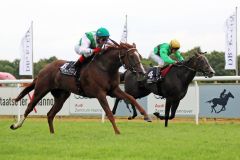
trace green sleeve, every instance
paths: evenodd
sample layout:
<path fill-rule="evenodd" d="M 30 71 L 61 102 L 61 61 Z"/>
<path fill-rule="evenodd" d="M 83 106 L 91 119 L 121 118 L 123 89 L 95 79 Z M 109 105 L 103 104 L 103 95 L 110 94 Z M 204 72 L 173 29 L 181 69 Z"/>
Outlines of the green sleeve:
<path fill-rule="evenodd" d="M 160 55 L 164 62 L 171 64 L 175 62 L 175 61 L 171 59 L 168 55 L 168 50 L 165 48 L 161 48 L 160 51 Z"/>
<path fill-rule="evenodd" d="M 179 51 L 176 51 L 175 55 L 176 57 L 179 61 L 183 61 L 184 59 Z"/>

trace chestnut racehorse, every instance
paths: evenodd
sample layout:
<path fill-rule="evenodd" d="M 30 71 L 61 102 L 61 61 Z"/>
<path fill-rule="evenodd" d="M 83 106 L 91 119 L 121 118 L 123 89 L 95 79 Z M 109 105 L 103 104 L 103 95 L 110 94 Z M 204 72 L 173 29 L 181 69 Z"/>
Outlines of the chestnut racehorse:
<path fill-rule="evenodd" d="M 115 45 L 112 45 L 105 50 L 101 53 L 94 56 L 90 62 L 86 64 L 81 67 L 80 76 L 80 82 L 76 83 L 76 78 L 73 76 L 63 75 L 59 69 L 67 61 L 61 60 L 57 60 L 49 64 L 42 69 L 32 83 L 28 86 L 20 93 L 16 99 L 17 102 L 22 98 L 28 93 L 34 89 L 34 97 L 28 105 L 26 110 L 20 121 L 10 126 L 11 129 L 16 129 L 22 126 L 24 121 L 39 101 L 50 91 L 54 98 L 54 104 L 50 110 L 47 114 L 48 121 L 50 133 L 54 133 L 53 120 L 55 116 L 61 109 L 64 103 L 71 93 L 81 95 L 92 98 L 97 98 L 99 102 L 106 114 L 111 123 L 116 134 L 120 134 L 120 132 L 116 125 L 115 120 L 111 111 L 108 103 L 106 97 L 108 95 L 112 97 L 115 97 L 126 100 L 130 102 L 137 108 L 142 115 L 144 115 L 144 120 L 151 121 L 146 112 L 136 101 L 133 97 L 126 93 L 122 91 L 119 87 L 119 75 L 118 71 L 119 67 L 123 65 L 128 69 L 132 68 L 138 72 L 141 76 L 145 71 L 140 61 L 140 57 L 135 45 L 131 45 L 126 43 L 121 43 L 120 45 L 115 43 Z"/>

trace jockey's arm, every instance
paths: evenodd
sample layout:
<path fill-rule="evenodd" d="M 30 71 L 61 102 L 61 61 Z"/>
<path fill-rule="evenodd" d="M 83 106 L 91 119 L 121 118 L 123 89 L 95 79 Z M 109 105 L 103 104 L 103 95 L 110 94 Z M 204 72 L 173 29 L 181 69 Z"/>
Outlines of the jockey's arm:
<path fill-rule="evenodd" d="M 175 56 L 178 60 L 179 61 L 183 61 L 184 59 L 180 52 L 178 51 L 176 51 Z"/>
<path fill-rule="evenodd" d="M 75 51 L 80 55 L 84 55 L 84 57 L 88 57 L 92 55 L 93 53 L 93 49 L 90 48 L 91 43 L 90 41 L 86 36 L 85 34 L 80 41 L 80 43 L 75 46 Z"/>
<path fill-rule="evenodd" d="M 168 52 L 165 48 L 161 48 L 163 49 L 160 49 L 160 55 L 164 62 L 171 64 L 175 63 L 175 61 L 168 56 Z"/>

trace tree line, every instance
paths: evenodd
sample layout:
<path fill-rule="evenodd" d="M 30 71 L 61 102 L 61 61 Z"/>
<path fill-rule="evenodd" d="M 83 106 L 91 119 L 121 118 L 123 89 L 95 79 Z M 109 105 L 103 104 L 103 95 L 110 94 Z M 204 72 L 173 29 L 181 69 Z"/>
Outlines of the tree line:
<path fill-rule="evenodd" d="M 210 64 L 215 71 L 217 73 L 214 75 L 219 76 L 231 76 L 236 75 L 235 71 L 233 70 L 226 70 L 224 69 L 225 63 L 225 56 L 224 52 L 213 51 L 211 52 L 206 54 L 206 56 Z M 9 60 L 0 60 L 0 72 L 6 72 L 10 73 L 16 77 L 17 79 L 28 78 L 32 78 L 28 76 L 20 76 L 19 73 L 19 64 L 20 60 L 19 59 L 15 59 L 13 62 L 7 61 Z M 47 59 L 40 59 L 38 62 L 34 63 L 34 78 L 44 66 L 58 59 L 54 56 Z M 187 59 L 197 51 L 201 51 L 200 47 L 196 47 L 192 49 L 182 54 L 185 59 Z M 157 64 L 152 61 L 152 60 L 145 58 L 142 59 L 142 64 L 144 65 L 153 66 Z M 240 56 L 238 56 L 238 69 L 240 66 Z"/>

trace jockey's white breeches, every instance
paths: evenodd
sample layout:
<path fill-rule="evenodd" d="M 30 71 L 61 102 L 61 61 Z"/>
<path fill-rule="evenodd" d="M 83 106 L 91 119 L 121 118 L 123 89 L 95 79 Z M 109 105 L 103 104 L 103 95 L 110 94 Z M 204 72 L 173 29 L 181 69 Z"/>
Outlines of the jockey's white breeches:
<path fill-rule="evenodd" d="M 164 62 L 163 59 L 159 56 L 153 53 L 155 52 L 153 50 L 149 55 L 150 60 L 151 59 L 157 63 L 158 63 L 159 68 L 160 67 L 163 67 L 164 66 Z"/>

